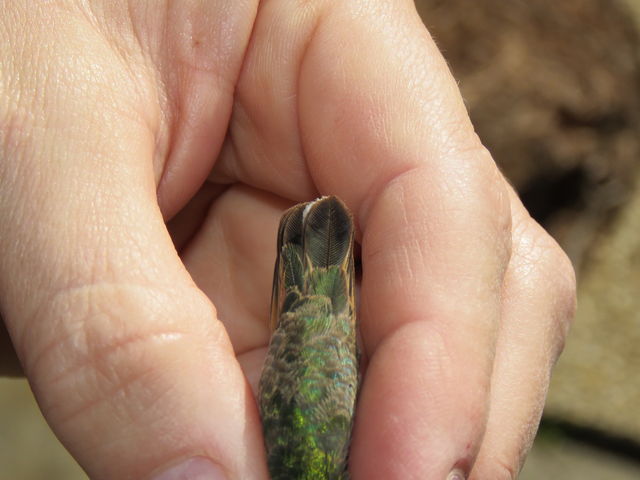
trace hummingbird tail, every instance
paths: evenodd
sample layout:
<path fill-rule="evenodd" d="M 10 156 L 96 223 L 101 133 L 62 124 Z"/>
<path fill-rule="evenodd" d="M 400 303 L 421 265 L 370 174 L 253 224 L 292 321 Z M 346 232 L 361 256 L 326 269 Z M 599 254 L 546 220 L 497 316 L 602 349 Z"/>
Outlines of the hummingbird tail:
<path fill-rule="evenodd" d="M 274 273 L 271 313 L 271 323 L 272 331 L 276 327 L 284 306 L 292 304 L 298 296 L 311 295 L 323 295 L 330 298 L 335 309 L 344 308 L 348 302 L 353 303 L 353 249 L 354 229 L 352 217 L 345 205 L 336 196 L 327 196 L 311 202 L 297 205 L 285 212 L 280 223 L 278 234 L 278 257 Z"/>

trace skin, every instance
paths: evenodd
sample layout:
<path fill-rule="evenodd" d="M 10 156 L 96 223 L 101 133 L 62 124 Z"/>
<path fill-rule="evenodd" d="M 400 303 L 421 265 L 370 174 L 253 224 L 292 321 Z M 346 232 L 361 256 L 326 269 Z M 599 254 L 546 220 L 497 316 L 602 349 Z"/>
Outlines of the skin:
<path fill-rule="evenodd" d="M 474 479 L 514 479 L 536 432 L 552 367 L 561 350 L 576 303 L 573 268 L 558 246 L 529 216 L 474 133 L 455 82 L 410 1 L 263 1 L 237 0 L 20 2 L 1 0 L 0 5 L 0 310 L 5 326 L 2 371 L 15 373 L 18 365 L 8 346 L 11 342 L 47 420 L 67 448 L 93 479 L 148 478 L 181 460 L 196 457 L 211 458 L 230 479 L 266 479 L 266 464 L 254 392 L 268 340 L 268 310 L 278 219 L 286 206 L 327 193 L 339 195 L 353 212 L 361 245 L 360 326 L 367 366 L 360 395 L 349 465 L 354 479 L 444 479 L 456 467 Z"/>

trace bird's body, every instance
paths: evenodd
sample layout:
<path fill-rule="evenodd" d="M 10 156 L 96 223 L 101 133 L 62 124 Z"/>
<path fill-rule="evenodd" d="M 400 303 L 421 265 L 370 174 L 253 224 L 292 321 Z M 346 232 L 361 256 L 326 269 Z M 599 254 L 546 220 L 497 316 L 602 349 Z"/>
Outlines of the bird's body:
<path fill-rule="evenodd" d="M 356 343 L 353 260 L 353 222 L 345 206 L 336 197 L 325 197 L 316 201 L 294 207 L 283 214 L 278 235 L 278 259 L 275 266 L 271 319 L 274 330 L 259 386 L 259 401 L 271 480 L 342 480 L 348 478 L 346 466 L 358 384 L 358 359 Z"/>

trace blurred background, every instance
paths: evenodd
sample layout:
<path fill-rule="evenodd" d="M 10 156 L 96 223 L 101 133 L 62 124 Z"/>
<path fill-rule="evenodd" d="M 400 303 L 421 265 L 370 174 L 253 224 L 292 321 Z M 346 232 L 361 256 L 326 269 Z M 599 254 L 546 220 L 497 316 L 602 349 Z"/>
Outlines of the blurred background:
<path fill-rule="evenodd" d="M 571 256 L 579 279 L 579 306 L 576 322 L 553 377 L 542 426 L 520 478 L 525 480 L 544 479 L 640 479 L 640 471 L 640 263 L 640 0 L 415 0 L 419 12 L 457 77 L 477 132 L 536 219 L 545 226 Z M 73 480 L 86 478 L 50 432 L 41 416 L 25 380 L 0 379 L 0 480 Z"/>

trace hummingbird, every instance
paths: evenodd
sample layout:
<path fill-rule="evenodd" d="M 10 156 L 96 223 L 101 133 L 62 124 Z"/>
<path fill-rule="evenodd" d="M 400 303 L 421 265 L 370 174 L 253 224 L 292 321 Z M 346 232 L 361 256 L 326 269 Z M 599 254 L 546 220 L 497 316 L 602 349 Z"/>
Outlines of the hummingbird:
<path fill-rule="evenodd" d="M 293 206 L 283 214 L 279 226 L 272 295 L 270 323 L 272 334 L 259 385 L 258 397 L 269 470 L 272 480 L 347 480 L 349 476 L 347 469 L 349 447 L 359 380 L 355 309 L 353 244 L 354 228 L 352 217 L 345 204 L 334 195 Z"/>

